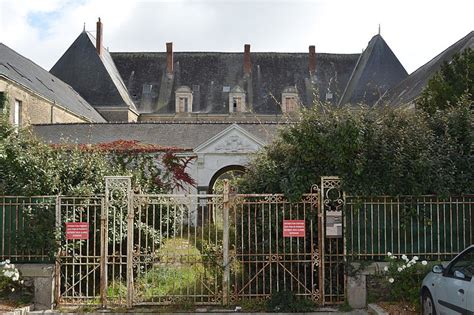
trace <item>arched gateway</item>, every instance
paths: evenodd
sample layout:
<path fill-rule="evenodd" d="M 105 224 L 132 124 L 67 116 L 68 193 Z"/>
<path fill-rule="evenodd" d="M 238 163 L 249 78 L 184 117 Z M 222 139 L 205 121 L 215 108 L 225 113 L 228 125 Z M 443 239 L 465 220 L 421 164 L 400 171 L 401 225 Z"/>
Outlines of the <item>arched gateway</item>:
<path fill-rule="evenodd" d="M 220 176 L 231 171 L 237 171 L 244 172 L 245 166 L 250 160 L 250 155 L 264 146 L 265 142 L 237 124 L 232 124 L 221 132 L 200 145 L 193 150 L 196 155 L 197 159 L 191 168 L 190 173 L 197 182 L 197 193 L 206 193 L 211 192 L 216 181 Z"/>

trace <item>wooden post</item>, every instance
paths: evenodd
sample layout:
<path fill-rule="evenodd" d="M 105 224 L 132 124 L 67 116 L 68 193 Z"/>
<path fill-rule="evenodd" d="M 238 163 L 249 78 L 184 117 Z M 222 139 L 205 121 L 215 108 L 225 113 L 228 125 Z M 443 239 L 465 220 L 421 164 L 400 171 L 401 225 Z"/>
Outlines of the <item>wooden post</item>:
<path fill-rule="evenodd" d="M 223 205 L 223 269 L 224 269 L 222 282 L 223 298 L 223 304 L 225 305 L 229 304 L 229 280 L 230 276 L 229 255 L 229 180 L 224 180 Z"/>

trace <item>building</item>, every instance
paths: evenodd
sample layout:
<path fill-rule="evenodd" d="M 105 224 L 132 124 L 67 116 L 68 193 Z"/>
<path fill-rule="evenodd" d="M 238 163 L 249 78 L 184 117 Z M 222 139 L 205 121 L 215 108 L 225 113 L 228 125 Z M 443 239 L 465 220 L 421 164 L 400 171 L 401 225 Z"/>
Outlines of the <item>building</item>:
<path fill-rule="evenodd" d="M 64 139 L 79 143 L 100 143 L 121 140 L 136 140 L 145 143 L 192 149 L 186 154 L 192 154 L 197 158 L 189 170 L 199 186 L 190 192 L 210 191 L 217 176 L 228 170 L 241 169 L 248 162 L 250 155 L 271 141 L 280 127 L 293 122 L 300 107 L 308 107 L 319 101 L 338 105 L 363 103 L 372 106 L 386 99 L 393 89 L 411 78 L 380 34 L 375 35 L 369 42 L 367 47 L 361 54 L 339 54 L 317 53 L 314 45 L 310 45 L 307 53 L 282 53 L 260 52 L 252 53 L 250 45 L 246 44 L 242 53 L 202 52 L 174 52 L 172 43 L 166 43 L 166 52 L 109 52 L 103 45 L 103 23 L 98 19 L 96 38 L 84 30 L 51 69 L 51 73 L 68 83 L 100 113 L 104 116 L 108 123 L 66 124 L 39 124 L 34 126 L 34 131 L 47 142 L 58 143 Z"/>
<path fill-rule="evenodd" d="M 22 56 L 2 43 L 0 43 L 0 99 L 6 101 L 0 103 L 2 113 L 9 116 L 9 121 L 14 125 L 19 127 L 41 123 L 67 123 L 90 122 L 105 122 L 104 118 L 85 100 L 71 87 L 30 60 Z"/>
<path fill-rule="evenodd" d="M 264 119 L 269 116 L 271 121 L 297 110 L 301 106 L 311 106 L 317 101 L 327 101 L 334 104 L 361 103 L 372 105 L 388 90 L 406 78 L 408 74 L 380 34 L 374 36 L 362 54 L 338 54 L 316 53 L 315 46 L 311 45 L 307 53 L 282 53 L 252 52 L 249 44 L 245 45 L 242 53 L 203 52 L 174 52 L 172 43 L 166 43 L 166 52 L 128 52 L 118 53 L 110 52 L 103 47 L 103 23 L 98 19 L 96 38 L 84 30 L 51 69 L 51 73 L 68 83 L 109 121 L 220 120 L 239 120 Z"/>

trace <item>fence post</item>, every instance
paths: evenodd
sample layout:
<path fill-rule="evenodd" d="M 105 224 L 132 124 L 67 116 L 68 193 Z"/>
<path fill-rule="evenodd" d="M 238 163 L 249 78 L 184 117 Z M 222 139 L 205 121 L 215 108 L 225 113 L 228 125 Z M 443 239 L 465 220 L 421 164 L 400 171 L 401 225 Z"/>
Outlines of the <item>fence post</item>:
<path fill-rule="evenodd" d="M 128 212 L 127 219 L 128 224 L 127 227 L 127 307 L 130 308 L 133 306 L 133 292 L 134 288 L 133 275 L 133 254 L 134 232 L 134 220 L 133 197 L 133 193 L 130 189 L 128 192 L 128 209 L 127 214 Z"/>
<path fill-rule="evenodd" d="M 223 298 L 223 304 L 226 305 L 229 303 L 229 280 L 230 276 L 229 255 L 229 180 L 224 180 L 223 205 L 223 276 L 222 280 Z"/>
<path fill-rule="evenodd" d="M 122 229 L 123 220 L 126 218 L 127 222 L 127 235 L 126 252 L 123 254 L 123 244 L 121 239 L 119 246 L 120 255 L 126 254 L 126 282 L 127 286 L 126 301 L 126 305 L 128 308 L 132 308 L 133 296 L 133 221 L 134 219 L 132 203 L 133 193 L 131 187 L 131 176 L 106 176 L 105 179 L 106 183 L 105 196 L 105 211 L 108 217 L 109 211 L 113 211 L 112 216 L 112 220 L 117 220 L 116 213 L 127 214 L 124 216 L 120 215 L 120 229 Z M 108 225 L 106 225 L 106 229 L 103 229 L 107 232 L 104 236 L 105 240 L 104 243 L 105 251 L 108 251 Z M 107 272 L 107 266 L 103 269 Z M 108 287 L 108 282 L 104 284 Z M 108 263 L 105 259 L 105 265 Z M 106 224 L 107 224 L 108 218 L 107 216 Z M 112 233 L 116 233 L 115 229 Z M 122 272 L 121 267 L 119 272 Z M 107 276 L 104 277 L 107 281 Z M 107 254 L 103 257 L 106 258 Z"/>
<path fill-rule="evenodd" d="M 107 308 L 107 285 L 108 281 L 107 276 L 108 276 L 107 269 L 108 233 L 108 208 L 105 207 L 104 199 L 102 199 L 101 209 L 100 224 L 100 294 L 101 308 Z"/>
<path fill-rule="evenodd" d="M 57 252 L 57 256 L 55 262 L 55 268 L 54 281 L 55 285 L 54 296 L 56 305 L 60 304 L 60 300 L 61 272 L 60 258 L 61 254 L 61 238 L 56 239 L 58 247 Z M 60 196 L 56 196 L 55 200 L 56 226 L 56 231 L 58 236 L 61 229 L 61 200 Z"/>

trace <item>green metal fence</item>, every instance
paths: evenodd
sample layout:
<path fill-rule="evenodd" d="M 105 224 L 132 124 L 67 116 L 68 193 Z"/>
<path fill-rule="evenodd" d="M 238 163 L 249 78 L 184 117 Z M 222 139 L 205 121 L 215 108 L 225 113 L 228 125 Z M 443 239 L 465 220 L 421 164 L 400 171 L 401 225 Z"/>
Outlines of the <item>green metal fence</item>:
<path fill-rule="evenodd" d="M 57 198 L 54 196 L 37 196 L 33 197 L 11 196 L 0 196 L 0 260 L 10 259 L 13 262 L 49 262 L 52 260 L 44 248 L 36 246 L 29 246 L 20 240 L 25 234 L 29 233 L 29 228 L 37 224 L 39 218 L 40 220 L 51 218 L 51 232 L 54 232 L 55 227 L 54 212 Z M 46 211 L 53 211 L 52 216 L 51 213 L 47 216 Z M 27 237 L 34 238 L 34 234 Z"/>
<path fill-rule="evenodd" d="M 429 260 L 441 260 L 450 259 L 466 247 L 474 243 L 474 195 L 465 195 L 457 197 L 449 197 L 444 199 L 436 196 L 377 197 L 365 198 L 351 196 L 346 198 L 346 205 L 345 209 L 346 225 L 347 254 L 356 259 L 362 259 L 383 260 L 388 252 L 395 254 L 417 255 Z"/>
<path fill-rule="evenodd" d="M 450 259 L 466 247 L 474 243 L 474 195 L 464 195 L 456 197 L 441 198 L 436 196 L 415 196 L 392 197 L 388 196 L 370 197 L 347 196 L 344 210 L 345 216 L 345 231 L 347 255 L 356 259 L 383 260 L 388 252 L 395 254 L 417 255 L 429 260 L 441 260 Z M 9 259 L 14 262 L 52 262 L 52 257 L 41 246 L 27 249 L 20 247 L 18 241 L 19 236 L 35 224 L 39 214 L 48 207 L 49 211 L 54 208 L 59 197 L 55 196 L 38 196 L 32 197 L 10 196 L 0 196 L 0 260 Z M 51 232 L 55 227 L 54 217 L 51 223 Z"/>

